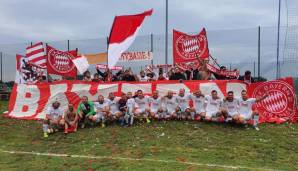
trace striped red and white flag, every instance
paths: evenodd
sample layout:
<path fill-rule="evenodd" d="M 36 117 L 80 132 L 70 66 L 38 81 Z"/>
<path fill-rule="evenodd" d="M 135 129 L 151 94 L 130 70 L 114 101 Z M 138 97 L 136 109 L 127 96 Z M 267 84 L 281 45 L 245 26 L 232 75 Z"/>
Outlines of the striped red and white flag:
<path fill-rule="evenodd" d="M 46 62 L 47 64 L 46 56 L 43 44 L 44 43 L 40 42 L 26 48 L 26 57 L 28 61 L 29 62 L 35 65 L 40 67 L 44 68 L 48 67 L 47 66 Z"/>

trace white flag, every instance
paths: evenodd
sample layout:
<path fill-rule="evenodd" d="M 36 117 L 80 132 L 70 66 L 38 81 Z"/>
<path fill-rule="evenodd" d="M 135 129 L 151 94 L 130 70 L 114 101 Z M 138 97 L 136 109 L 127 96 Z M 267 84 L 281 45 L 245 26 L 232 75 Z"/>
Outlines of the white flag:
<path fill-rule="evenodd" d="M 87 58 L 83 55 L 81 55 L 74 59 L 72 59 L 72 61 L 81 75 L 82 74 L 88 69 L 89 65 Z"/>

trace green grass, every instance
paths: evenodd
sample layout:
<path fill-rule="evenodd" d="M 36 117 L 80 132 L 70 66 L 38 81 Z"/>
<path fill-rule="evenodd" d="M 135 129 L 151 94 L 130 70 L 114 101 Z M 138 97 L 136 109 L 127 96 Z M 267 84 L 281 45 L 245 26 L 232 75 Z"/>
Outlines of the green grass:
<path fill-rule="evenodd" d="M 298 125 L 282 125 L 264 124 L 260 126 L 261 130 L 258 132 L 252 129 L 247 129 L 228 125 L 209 123 L 181 122 L 154 122 L 150 124 L 139 124 L 133 127 L 128 128 L 124 128 L 117 126 L 110 126 L 103 128 L 83 129 L 76 133 L 64 137 L 63 133 L 58 133 L 51 135 L 46 139 L 42 137 L 41 124 L 36 121 L 29 121 L 10 119 L 4 118 L 1 114 L 0 119 L 0 150 L 27 151 L 50 153 L 87 155 L 94 156 L 103 156 L 120 157 L 140 159 L 147 159 L 177 161 L 172 163 L 167 163 L 152 161 L 141 160 L 137 161 L 113 159 L 97 159 L 41 156 L 22 154 L 12 154 L 0 152 L 0 170 L 94 170 L 230 170 L 231 168 L 214 167 L 193 165 L 182 163 L 187 162 L 247 167 L 238 170 L 256 170 L 252 168 L 270 169 L 291 170 L 298 170 Z M 6 110 L 7 103 L 2 102 L 0 106 L 2 111 Z"/>

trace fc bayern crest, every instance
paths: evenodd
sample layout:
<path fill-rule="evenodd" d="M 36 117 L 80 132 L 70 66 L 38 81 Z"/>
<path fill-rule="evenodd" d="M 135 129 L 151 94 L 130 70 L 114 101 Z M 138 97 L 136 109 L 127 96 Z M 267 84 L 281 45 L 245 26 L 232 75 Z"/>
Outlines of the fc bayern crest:
<path fill-rule="evenodd" d="M 253 97 L 262 97 L 266 92 L 269 96 L 259 103 L 258 102 L 256 106 L 259 110 L 263 110 L 264 111 L 259 111 L 266 117 L 287 117 L 291 118 L 295 115 L 296 107 L 296 96 L 293 87 L 286 82 L 281 80 L 278 80 L 274 81 L 266 82 L 256 87 L 253 93 Z"/>
<path fill-rule="evenodd" d="M 68 73 L 72 71 L 75 67 L 71 59 L 75 57 L 70 53 L 64 52 L 54 49 L 50 49 L 48 52 L 48 60 L 49 64 L 56 72 L 63 73 Z"/>
<path fill-rule="evenodd" d="M 205 36 L 201 35 L 197 36 L 193 36 L 181 35 L 182 36 L 178 37 L 177 41 L 175 42 L 176 50 L 179 56 L 185 59 L 195 59 L 196 57 L 196 55 L 201 56 L 203 55 L 207 48 L 207 40 Z"/>

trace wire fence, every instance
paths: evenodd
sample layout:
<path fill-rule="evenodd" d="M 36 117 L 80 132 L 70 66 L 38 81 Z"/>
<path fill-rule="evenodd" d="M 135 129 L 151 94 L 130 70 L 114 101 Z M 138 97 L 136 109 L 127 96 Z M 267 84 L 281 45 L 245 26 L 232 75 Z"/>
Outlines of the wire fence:
<path fill-rule="evenodd" d="M 239 69 L 242 75 L 246 70 L 250 70 L 256 77 L 258 72 L 258 27 L 253 28 L 236 29 L 222 30 L 207 30 L 207 34 L 209 46 L 209 50 L 212 56 L 215 57 L 220 65 L 224 65 L 231 69 Z M 277 37 L 277 27 L 261 27 L 260 38 L 260 72 L 261 76 L 270 79 L 275 79 L 276 75 Z M 298 36 L 298 26 L 296 29 L 297 33 L 293 31 L 293 26 L 291 26 L 292 32 L 288 27 L 281 27 L 280 56 L 281 76 L 284 77 L 289 76 L 298 77 L 297 67 L 298 61 L 298 39 L 292 37 L 289 40 L 289 35 Z M 153 48 L 153 64 L 165 64 L 165 35 L 158 34 L 160 35 L 153 35 L 153 40 L 151 43 L 151 35 L 138 36 L 128 51 L 151 51 Z M 107 52 L 107 37 L 102 38 L 79 40 L 68 40 L 45 42 L 58 49 L 66 51 L 65 50 L 78 48 L 79 52 L 84 54 L 91 53 Z M 15 54 L 25 54 L 25 48 L 30 45 L 31 41 L 26 43 L 12 44 L 0 44 L 0 51 L 3 52 L 3 69 L 3 81 L 9 81 L 14 80 L 15 74 Z M 147 62 L 123 62 L 116 64 L 126 67 L 131 67 L 134 72 L 138 72 L 146 65 L 151 64 L 151 60 Z M 172 43 L 173 41 L 172 34 L 169 34 L 168 47 L 169 53 L 168 59 L 170 65 L 173 61 L 172 52 Z M 196 34 L 201 30 L 198 30 L 189 34 Z M 90 67 L 91 72 L 94 71 L 94 66 Z"/>

